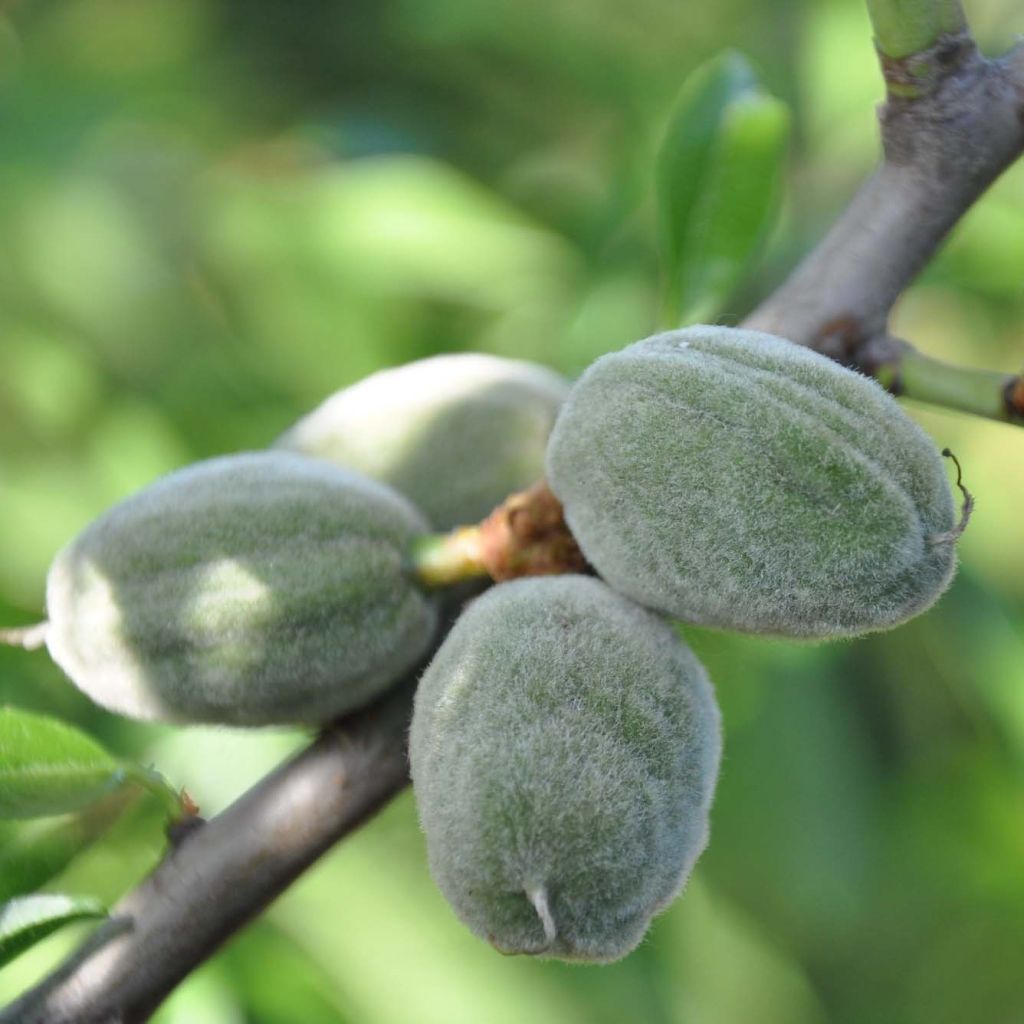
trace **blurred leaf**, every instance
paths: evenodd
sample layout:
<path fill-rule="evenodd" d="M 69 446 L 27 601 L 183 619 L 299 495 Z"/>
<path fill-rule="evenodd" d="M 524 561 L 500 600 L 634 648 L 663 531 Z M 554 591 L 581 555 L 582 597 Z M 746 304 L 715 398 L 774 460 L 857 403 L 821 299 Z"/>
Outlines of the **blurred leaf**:
<path fill-rule="evenodd" d="M 777 210 L 780 174 L 789 127 L 789 111 L 783 102 L 763 94 L 752 94 L 736 100 L 725 113 L 713 163 L 708 167 L 707 184 L 696 208 L 688 241 L 682 254 L 679 272 L 683 287 L 682 306 L 684 321 L 703 320 L 715 313 L 738 285 L 770 228 Z"/>
<path fill-rule="evenodd" d="M 0 383 L 0 404 L 9 404 L 28 429 L 23 432 L 52 442 L 61 438 L 71 439 L 83 426 L 86 416 L 97 405 L 101 390 L 99 375 L 85 352 L 70 338 L 53 330 L 44 330 L 26 323 L 9 326 L 4 323 L 5 373 Z M 4 440 L 11 444 L 27 440 L 16 436 Z"/>
<path fill-rule="evenodd" d="M 34 891 L 64 870 L 73 859 L 108 829 L 130 803 L 137 799 L 138 792 L 125 789 L 99 801 L 77 814 L 17 823 L 0 822 L 0 901 Z"/>
<path fill-rule="evenodd" d="M 222 964 L 222 957 L 216 957 L 203 964 L 198 971 L 189 977 L 187 984 L 177 987 L 152 1019 L 157 1024 L 256 1024 L 271 1024 L 270 1020 L 261 1015 L 248 1016 L 244 1012 L 240 994 L 231 976 Z M 267 969 L 267 962 L 262 962 L 262 974 L 272 982 L 282 971 L 279 965 L 275 963 L 272 971 Z M 317 1024 L 316 1019 L 294 1015 L 291 1020 L 301 1020 L 303 1024 Z"/>
<path fill-rule="evenodd" d="M 39 607 L 43 600 L 46 571 L 54 553 L 109 503 L 91 478 L 90 466 L 79 456 L 42 448 L 37 454 L 4 461 L 0 466 L 0 483 L 3 489 L 3 499 L 0 503 L 0 563 L 4 568 L 0 589 L 5 599 L 25 608 Z"/>
<path fill-rule="evenodd" d="M 717 1024 L 742 1024 L 755 1020 L 760 1024 L 819 1024 L 827 1018 L 809 980 L 791 952 L 771 934 L 764 933 L 722 894 L 703 885 L 699 876 L 690 882 L 683 896 L 654 926 L 651 942 L 664 960 L 665 978 L 672 991 L 673 1020 L 683 1024 L 692 1021 L 713 1021 Z"/>
<path fill-rule="evenodd" d="M 354 1019 L 345 1011 L 345 1001 L 336 984 L 335 972 L 324 969 L 299 944 L 269 921 L 263 920 L 257 927 L 249 929 L 231 944 L 222 962 L 231 983 L 231 989 L 247 1008 L 249 1019 L 265 1024 L 287 1024 L 299 1020 L 306 1024 L 347 1021 Z M 273 973 L 266 970 L 268 962 L 276 965 Z"/>
<path fill-rule="evenodd" d="M 851 648 L 785 644 L 759 637 L 731 636 L 719 646 L 709 631 L 686 629 L 724 697 L 727 760 L 722 771 L 714 808 L 714 839 L 701 862 L 704 873 L 742 910 L 756 918 L 770 919 L 772 933 L 811 952 L 826 941 L 835 949 L 865 925 L 864 900 L 857 895 L 866 891 L 879 858 L 880 771 L 873 754 L 872 739 L 858 702 L 863 683 Z M 729 691 L 749 685 L 760 691 L 758 704 L 744 715 L 730 713 L 735 697 Z"/>
<path fill-rule="evenodd" d="M 118 761 L 87 735 L 52 718 L 12 708 L 2 708 L 0 712 L 0 818 L 27 818 L 61 814 L 85 806 L 129 780 L 136 782 L 160 797 L 171 814 L 177 813 L 178 799 L 166 782 L 154 771 Z"/>
<path fill-rule="evenodd" d="M 154 869 L 167 852 L 166 824 L 167 812 L 161 801 L 146 793 L 143 798 L 132 803 L 111 826 L 101 840 L 92 844 L 73 859 L 67 868 L 48 884 L 49 889 L 66 893 L 88 895 L 112 905 Z"/>
<path fill-rule="evenodd" d="M 657 160 L 656 174 L 661 230 L 666 261 L 669 266 L 677 265 L 687 235 L 688 223 L 698 199 L 702 182 L 724 111 L 734 99 L 757 88 L 753 72 L 745 58 L 735 51 L 726 51 L 692 71 L 682 88 L 664 135 Z"/>
<path fill-rule="evenodd" d="M 741 55 L 729 50 L 698 68 L 687 80 L 666 131 L 657 162 L 656 182 L 666 281 L 665 318 L 668 326 L 712 317 L 737 286 L 770 227 L 777 211 L 779 184 L 790 123 L 788 106 L 761 90 L 749 65 Z"/>
<path fill-rule="evenodd" d="M 124 767 L 88 736 L 54 719 L 12 708 L 5 708 L 0 711 L 0 818 L 39 817 L 62 813 L 82 807 L 115 788 L 125 780 Z"/>
<path fill-rule="evenodd" d="M 95 900 L 55 894 L 46 894 L 14 899 L 0 905 L 0 968 L 24 951 L 66 924 L 82 919 L 106 917 L 106 909 Z"/>
<path fill-rule="evenodd" d="M 350 837 L 320 867 L 303 878 L 273 909 L 270 918 L 333 978 L 354 1021 L 378 1024 L 464 1024 L 578 1024 L 630 1019 L 620 1004 L 618 1013 L 599 1016 L 574 1008 L 572 995 L 561 988 L 557 979 L 563 971 L 578 976 L 587 973 L 529 957 L 502 957 L 462 926 L 428 874 L 422 837 L 416 824 L 411 792 L 388 805 L 365 829 Z M 393 984 L 396 965 L 401 966 L 402 985 Z M 638 1012 L 636 1019 L 654 1024 L 650 1017 Z"/>
<path fill-rule="evenodd" d="M 52 183 L 42 178 L 25 194 L 11 229 L 16 240 L 17 258 L 29 287 L 52 309 L 80 330 L 94 334 L 129 361 L 139 348 L 135 332 L 154 293 L 167 284 L 166 270 L 152 235 L 147 233 L 128 197 L 112 183 L 79 176 Z"/>
<path fill-rule="evenodd" d="M 459 316 L 476 323 L 506 322 L 519 313 L 560 306 L 579 271 L 576 254 L 566 242 L 463 173 L 426 157 L 393 156 L 359 159 L 268 182 L 249 176 L 221 174 L 200 193 L 200 234 L 204 280 L 260 360 L 264 373 L 277 384 L 304 395 L 320 395 L 379 367 L 425 354 L 415 337 L 428 327 L 427 311 L 434 306 L 447 311 L 440 321 L 444 350 L 458 349 Z M 518 332 L 516 356 L 530 356 L 523 349 L 531 333 Z M 550 344 L 541 338 L 541 355 Z"/>

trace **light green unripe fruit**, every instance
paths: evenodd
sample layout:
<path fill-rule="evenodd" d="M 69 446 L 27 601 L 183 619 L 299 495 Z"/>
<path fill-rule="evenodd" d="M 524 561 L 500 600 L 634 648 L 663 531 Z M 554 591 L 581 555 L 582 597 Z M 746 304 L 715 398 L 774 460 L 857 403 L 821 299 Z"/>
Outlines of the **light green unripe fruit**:
<path fill-rule="evenodd" d="M 570 384 L 561 376 L 539 365 L 480 354 L 453 354 L 426 359 L 375 374 L 333 395 L 275 442 L 277 447 L 329 460 L 389 484 L 415 503 L 437 530 L 480 521 L 510 494 L 528 487 L 543 475 L 545 446 L 556 415 Z"/>
<path fill-rule="evenodd" d="M 889 628 L 928 608 L 948 585 L 955 567 L 954 507 L 943 461 L 929 438 L 878 384 L 811 351 L 763 333 L 703 325 L 655 336 L 597 360 L 574 387 L 552 434 L 546 463 L 551 487 L 564 504 L 567 521 L 588 560 L 612 587 L 642 603 L 687 621 L 744 631 L 810 638 L 833 637 Z"/>
<path fill-rule="evenodd" d="M 590 577 L 564 576 L 518 580 L 495 587 L 468 607 L 431 662 L 417 691 L 410 746 L 414 790 L 434 878 L 463 922 L 502 951 L 594 962 L 617 960 L 638 945 L 652 917 L 676 896 L 708 840 L 708 818 L 720 757 L 719 713 L 705 671 L 668 624 Z"/>
<path fill-rule="evenodd" d="M 136 718 L 243 725 L 322 722 L 370 701 L 425 655 L 436 628 L 435 605 L 412 584 L 403 567 L 404 549 L 426 524 L 407 501 L 384 486 L 322 462 L 287 453 L 248 453 L 209 460 L 173 473 L 111 509 L 77 536 L 56 558 L 47 578 L 48 646 L 53 657 L 79 688 L 108 709 Z"/>

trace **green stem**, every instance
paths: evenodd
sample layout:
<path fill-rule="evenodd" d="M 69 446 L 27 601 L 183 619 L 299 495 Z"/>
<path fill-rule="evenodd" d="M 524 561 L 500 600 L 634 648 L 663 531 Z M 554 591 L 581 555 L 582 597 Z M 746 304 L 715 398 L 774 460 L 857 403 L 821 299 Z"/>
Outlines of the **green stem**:
<path fill-rule="evenodd" d="M 480 531 L 478 527 L 463 527 L 446 534 L 423 535 L 415 540 L 409 552 L 410 567 L 415 577 L 422 585 L 432 588 L 452 585 L 466 580 L 489 576 L 481 557 L 480 542 Z"/>
<path fill-rule="evenodd" d="M 920 53 L 932 47 L 942 36 L 963 32 L 968 26 L 959 0 L 866 0 L 879 52 L 885 56 L 898 59 Z"/>
<path fill-rule="evenodd" d="M 126 776 L 129 780 L 150 793 L 162 803 L 168 815 L 168 820 L 175 821 L 181 818 L 184 813 L 182 798 L 160 773 L 153 769 L 127 762 L 124 766 Z"/>
<path fill-rule="evenodd" d="M 904 397 L 996 420 L 1024 425 L 1024 412 L 1012 406 L 1008 396 L 1013 393 L 1013 385 L 1018 378 L 994 371 L 969 368 L 948 364 L 908 348 L 902 355 L 898 363 L 883 366 L 876 375 L 880 383 Z"/>
<path fill-rule="evenodd" d="M 45 645 L 47 632 L 49 627 L 49 622 L 41 622 L 41 623 L 25 626 L 0 629 L 0 645 L 20 647 L 26 650 L 36 650 Z"/>

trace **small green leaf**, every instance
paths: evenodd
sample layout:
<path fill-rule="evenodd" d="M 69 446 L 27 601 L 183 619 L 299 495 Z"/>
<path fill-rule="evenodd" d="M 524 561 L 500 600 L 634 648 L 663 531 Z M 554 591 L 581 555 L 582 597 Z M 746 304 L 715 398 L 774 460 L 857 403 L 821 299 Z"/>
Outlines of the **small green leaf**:
<path fill-rule="evenodd" d="M 777 211 L 780 173 L 789 127 L 789 110 L 783 102 L 763 93 L 751 93 L 732 102 L 724 112 L 720 134 L 709 162 L 706 186 L 696 206 L 686 249 L 681 256 L 679 271 L 682 316 L 686 322 L 698 322 L 714 315 L 739 283 L 774 220 Z"/>
<path fill-rule="evenodd" d="M 60 873 L 83 851 L 105 832 L 140 795 L 137 789 L 126 787 L 94 803 L 77 813 L 28 821 L 0 822 L 0 902 L 34 891 Z"/>
<path fill-rule="evenodd" d="M 5 965 L 22 952 L 43 939 L 64 925 L 80 919 L 105 917 L 107 912 L 103 905 L 92 899 L 55 894 L 39 894 L 14 899 L 0 905 L 0 967 Z"/>
<path fill-rule="evenodd" d="M 718 133 L 723 111 L 736 98 L 756 88 L 756 79 L 746 59 L 736 51 L 725 51 L 692 72 L 685 81 L 665 131 L 658 156 L 656 171 L 661 230 L 666 261 L 671 265 L 677 263 L 687 235 L 690 217 L 699 196 L 708 161 Z"/>
<path fill-rule="evenodd" d="M 657 161 L 656 182 L 666 283 L 665 314 L 666 326 L 712 316 L 739 283 L 776 214 L 779 182 L 789 127 L 789 108 L 760 89 L 753 71 L 743 56 L 729 50 L 698 68 L 686 81 L 668 125 Z"/>
<path fill-rule="evenodd" d="M 1 708 L 0 713 L 0 818 L 26 818 L 60 814 L 77 809 L 112 791 L 126 779 L 126 770 L 120 763 L 89 737 L 57 720 L 13 708 Z"/>

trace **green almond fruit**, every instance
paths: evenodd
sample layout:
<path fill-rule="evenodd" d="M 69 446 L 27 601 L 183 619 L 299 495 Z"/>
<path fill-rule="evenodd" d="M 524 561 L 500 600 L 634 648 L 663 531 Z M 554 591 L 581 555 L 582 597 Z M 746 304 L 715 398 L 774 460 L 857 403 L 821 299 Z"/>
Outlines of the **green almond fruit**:
<path fill-rule="evenodd" d="M 324 463 L 292 454 L 263 452 L 217 458 L 174 472 L 109 510 L 77 536 L 54 560 L 47 583 L 49 653 L 79 688 L 104 707 L 134 718 L 239 725 L 323 722 L 367 703 L 426 655 L 437 625 L 437 607 L 411 581 L 404 563 L 406 547 L 427 526 L 409 502 L 383 485 Z"/>
<path fill-rule="evenodd" d="M 709 812 L 720 759 L 719 712 L 703 667 L 667 623 L 590 577 L 562 576 L 520 580 L 496 586 L 467 608 L 432 660 L 417 691 L 410 743 L 414 790 L 433 876 L 458 915 L 472 931 L 502 951 L 588 962 L 607 962 L 623 957 L 638 944 L 653 916 L 676 897 L 707 842 Z"/>
<path fill-rule="evenodd" d="M 549 484 L 565 506 L 567 521 L 588 560 L 612 587 L 643 604 L 685 621 L 741 631 L 807 638 L 839 637 L 890 628 L 929 608 L 947 587 L 955 569 L 955 510 L 944 464 L 932 441 L 876 382 L 809 350 L 768 334 L 722 327 L 698 326 L 654 336 L 595 361 L 574 387 L 551 436 L 547 461 Z"/>
<path fill-rule="evenodd" d="M 333 395 L 283 435 L 274 447 L 328 460 L 388 484 L 413 501 L 437 531 L 480 521 L 511 494 L 527 487 L 543 475 L 546 442 L 570 383 L 557 373 L 532 363 L 469 353 L 437 356 L 381 371 Z"/>

